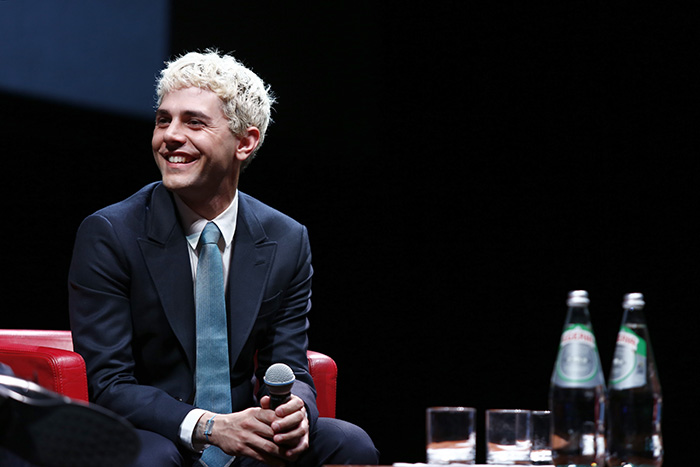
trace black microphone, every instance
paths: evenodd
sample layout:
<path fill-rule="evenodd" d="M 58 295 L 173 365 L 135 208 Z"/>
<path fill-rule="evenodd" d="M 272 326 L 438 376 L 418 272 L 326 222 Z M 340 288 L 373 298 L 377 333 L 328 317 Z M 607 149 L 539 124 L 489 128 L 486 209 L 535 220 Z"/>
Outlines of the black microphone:
<path fill-rule="evenodd" d="M 264 377 L 264 382 L 268 388 L 270 393 L 270 406 L 273 410 L 289 400 L 292 386 L 295 380 L 295 376 L 290 367 L 282 363 L 277 363 L 270 366 L 267 370 Z"/>

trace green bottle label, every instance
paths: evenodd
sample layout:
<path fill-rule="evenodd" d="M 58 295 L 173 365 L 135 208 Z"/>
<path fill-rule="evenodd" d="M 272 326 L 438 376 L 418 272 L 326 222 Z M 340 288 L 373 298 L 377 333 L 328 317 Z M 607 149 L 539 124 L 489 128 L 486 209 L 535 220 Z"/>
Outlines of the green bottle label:
<path fill-rule="evenodd" d="M 567 327 L 562 335 L 559 352 L 553 377 L 553 383 L 559 386 L 581 388 L 594 387 L 604 382 L 601 372 L 595 338 L 590 327 L 582 324 L 575 324 Z"/>
<path fill-rule="evenodd" d="M 647 379 L 646 369 L 647 365 L 647 342 L 633 330 L 626 326 L 622 326 L 619 332 L 611 370 L 610 385 L 611 389 L 621 390 L 644 386 Z"/>

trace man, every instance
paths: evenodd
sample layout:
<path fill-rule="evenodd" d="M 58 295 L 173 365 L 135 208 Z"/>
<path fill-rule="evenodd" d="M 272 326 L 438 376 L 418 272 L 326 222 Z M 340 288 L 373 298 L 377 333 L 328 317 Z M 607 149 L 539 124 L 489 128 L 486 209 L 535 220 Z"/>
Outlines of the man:
<path fill-rule="evenodd" d="M 129 198 L 87 217 L 78 231 L 69 276 L 69 306 L 75 348 L 86 360 L 91 399 L 128 419 L 139 431 L 143 447 L 139 465 L 188 465 L 204 450 L 203 459 L 220 448 L 238 464 L 313 465 L 344 463 L 377 464 L 377 452 L 368 436 L 359 428 L 341 420 L 319 418 L 306 356 L 312 270 L 307 230 L 293 220 L 237 190 L 239 175 L 259 148 L 265 136 L 273 100 L 260 78 L 232 57 L 207 50 L 207 54 L 189 53 L 168 64 L 157 81 L 158 106 L 152 141 L 153 155 L 162 175 L 162 182 L 150 184 Z M 205 249 L 200 240 L 214 223 L 220 264 L 225 280 L 225 337 L 228 341 L 226 382 L 230 384 L 230 411 L 217 411 L 195 402 L 208 388 L 209 376 L 196 373 L 206 367 L 202 355 L 216 345 L 199 344 L 210 332 L 198 332 L 200 312 L 199 298 L 198 267 Z M 273 410 L 262 377 L 269 365 L 280 362 L 289 366 L 295 374 L 291 400 Z M 262 385 L 259 399 L 254 393 L 255 379 Z"/>

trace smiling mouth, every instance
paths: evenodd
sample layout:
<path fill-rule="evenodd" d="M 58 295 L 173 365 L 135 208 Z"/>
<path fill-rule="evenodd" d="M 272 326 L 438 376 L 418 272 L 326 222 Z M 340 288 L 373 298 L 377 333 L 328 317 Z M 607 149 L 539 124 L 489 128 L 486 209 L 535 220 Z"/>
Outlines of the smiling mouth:
<path fill-rule="evenodd" d="M 179 155 L 169 155 L 171 156 L 166 156 L 165 159 L 169 162 L 175 164 L 184 164 L 192 162 L 196 159 L 193 158 Z"/>

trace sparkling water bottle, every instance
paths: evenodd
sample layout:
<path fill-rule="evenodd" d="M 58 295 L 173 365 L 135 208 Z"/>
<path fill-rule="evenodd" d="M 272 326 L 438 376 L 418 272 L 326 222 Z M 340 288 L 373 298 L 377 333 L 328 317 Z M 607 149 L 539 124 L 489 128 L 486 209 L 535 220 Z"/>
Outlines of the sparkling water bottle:
<path fill-rule="evenodd" d="M 551 428 L 552 462 L 555 466 L 577 467 L 582 466 L 603 466 L 605 459 L 605 414 L 606 394 L 605 383 L 588 308 L 589 303 L 588 292 L 581 290 L 569 292 L 567 303 L 568 310 L 555 365 L 551 380 L 549 403 L 552 418 Z"/>
<path fill-rule="evenodd" d="M 643 310 L 645 304 L 643 295 L 638 293 L 624 295 L 623 304 L 623 317 L 617 341 L 609 382 L 608 454 L 607 459 L 609 466 L 648 467 L 658 467 L 662 466 L 663 452 L 661 426 L 662 393 Z"/>

